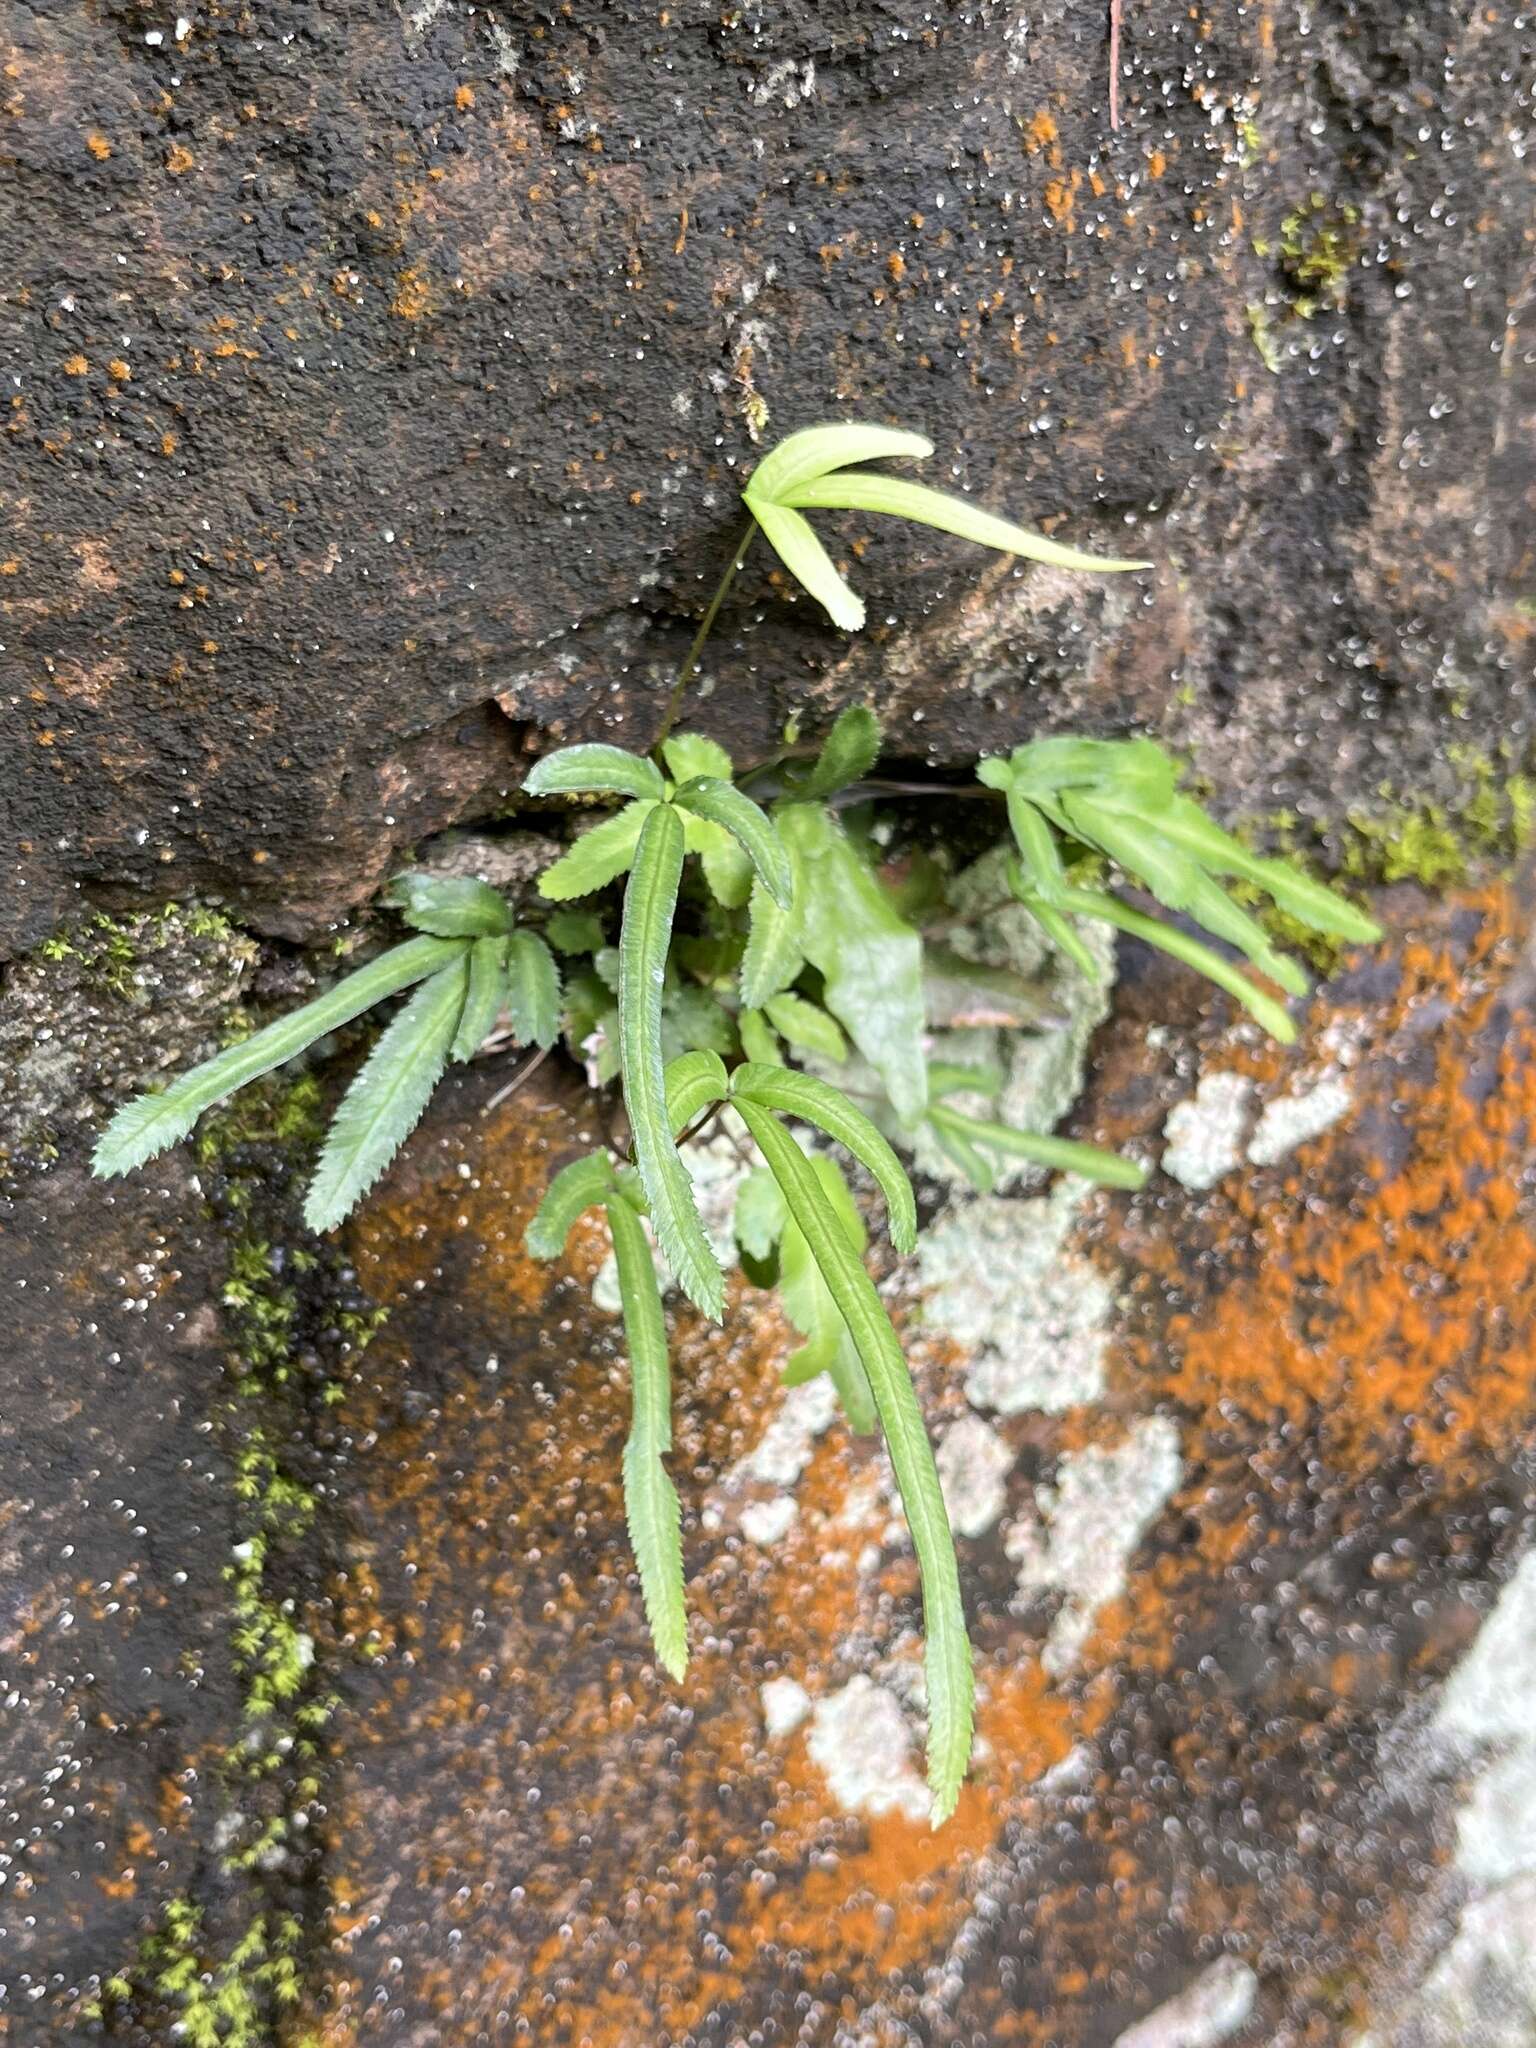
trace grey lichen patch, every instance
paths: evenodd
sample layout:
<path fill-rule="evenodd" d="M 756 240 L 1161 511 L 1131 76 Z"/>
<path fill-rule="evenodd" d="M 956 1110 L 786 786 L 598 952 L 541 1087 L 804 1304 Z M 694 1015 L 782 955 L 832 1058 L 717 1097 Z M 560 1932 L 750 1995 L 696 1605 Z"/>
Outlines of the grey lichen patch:
<path fill-rule="evenodd" d="M 1069 1235 L 1088 1190 L 1068 1176 L 1046 1197 L 1004 1199 L 994 1196 L 952 1204 L 920 1240 L 920 1271 L 927 1293 L 923 1314 L 927 1325 L 953 1338 L 975 1354 L 965 1391 L 974 1405 L 1010 1415 L 1032 1410 L 1054 1413 L 1099 1397 L 1104 1383 L 1103 1365 L 1114 1303 L 1112 1292 L 1095 1267 L 1068 1246 Z"/>
<path fill-rule="evenodd" d="M 1114 2048 L 1217 2048 L 1244 2027 L 1252 2013 L 1260 1985 L 1254 1970 L 1235 1957 L 1223 1957 L 1203 1971 L 1187 1988 L 1115 2038 Z"/>
<path fill-rule="evenodd" d="M 936 1461 L 951 1525 L 958 1535 L 975 1538 L 985 1533 L 1001 1516 L 1006 1498 L 1006 1479 L 1015 1459 L 1012 1451 L 996 1430 L 978 1415 L 963 1415 L 949 1428 L 938 1447 Z"/>
<path fill-rule="evenodd" d="M 1338 1077 L 1327 1077 L 1311 1087 L 1275 1099 L 1264 1107 L 1247 1150 L 1247 1159 L 1255 1165 L 1268 1166 L 1279 1162 L 1298 1146 L 1326 1131 L 1346 1113 L 1353 1099 L 1348 1084 Z"/>
<path fill-rule="evenodd" d="M 1465 1876 L 1486 1885 L 1536 1870 L 1536 1721 L 1531 1710 L 1536 1694 L 1536 1551 L 1523 1559 L 1468 1653 L 1447 1682 L 1432 1728 L 1433 1740 L 1454 1755 L 1485 1762 L 1457 1816 L 1457 1867 Z"/>
<path fill-rule="evenodd" d="M 809 1693 L 798 1681 L 786 1675 L 765 1681 L 760 1688 L 765 1730 L 771 1740 L 782 1740 L 794 1732 L 811 1712 L 812 1702 Z"/>
<path fill-rule="evenodd" d="M 47 1164 L 78 1128 L 95 1123 L 104 1107 L 141 1087 L 148 1075 L 168 1071 L 215 1050 L 256 953 L 255 943 L 216 911 L 173 905 L 117 919 L 95 912 L 62 929 L 9 969 L 0 999 L 0 1165 Z"/>
<path fill-rule="evenodd" d="M 1161 1161 L 1164 1171 L 1192 1191 L 1207 1190 L 1242 1161 L 1244 1135 L 1250 1115 L 1252 1083 L 1248 1077 L 1228 1071 L 1203 1075 L 1193 1097 L 1173 1108 L 1165 1123 L 1166 1146 Z"/>
<path fill-rule="evenodd" d="M 845 1812 L 861 1812 L 873 1817 L 895 1812 L 917 1823 L 928 1817 L 930 1797 L 916 1764 L 912 1729 L 896 1693 L 862 1673 L 835 1692 L 818 1701 L 812 1711 L 808 1741 L 810 1755 L 822 1773 L 834 1802 Z"/>
<path fill-rule="evenodd" d="M 1122 1442 L 1106 1450 L 1093 1446 L 1062 1459 L 1054 1486 L 1040 1488 L 1036 1500 L 1037 1518 L 1023 1519 L 1009 1530 L 1005 1548 L 1018 1565 L 1018 1599 L 1025 1604 L 1042 1594 L 1062 1596 L 1041 1658 L 1045 1669 L 1055 1677 L 1073 1669 L 1101 1608 L 1124 1590 L 1131 1555 L 1180 1482 L 1182 1467 L 1177 1428 L 1169 1418 L 1154 1415 L 1137 1419 Z"/>

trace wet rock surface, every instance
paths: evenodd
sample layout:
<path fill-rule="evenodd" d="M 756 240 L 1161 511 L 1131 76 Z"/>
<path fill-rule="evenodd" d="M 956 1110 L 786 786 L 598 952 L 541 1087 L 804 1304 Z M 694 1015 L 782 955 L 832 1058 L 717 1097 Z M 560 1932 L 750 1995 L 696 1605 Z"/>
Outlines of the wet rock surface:
<path fill-rule="evenodd" d="M 760 550 L 726 618 L 699 715 L 745 753 L 876 689 L 898 754 L 953 764 L 1068 720 L 1118 732 L 1137 720 L 1202 753 L 1244 801 L 1322 798 L 1326 813 L 1387 777 L 1428 789 L 1458 720 L 1520 742 L 1528 709 L 1532 422 L 1529 15 L 1438 0 L 1126 15 L 1121 129 L 1108 127 L 1105 7 L 877 0 L 753 9 L 255 0 L 239 8 L 15 0 L 0 31 L 0 159 L 12 202 L 0 218 L 9 516 L 0 557 L 5 945 L 35 944 L 84 887 L 135 899 L 213 894 L 265 930 L 310 934 L 373 890 L 399 846 L 504 802 L 543 733 L 650 736 L 674 665 L 737 530 L 736 487 L 760 445 L 830 413 L 900 419 L 932 434 L 935 476 L 1074 535 L 1155 555 L 1156 576 L 1105 583 L 1016 570 L 931 534 L 830 521 L 870 600 L 871 633 L 851 647 L 788 596 Z"/>
<path fill-rule="evenodd" d="M 459 1081 L 352 1238 L 360 1276 L 394 1311 L 347 1393 L 340 1489 L 349 1531 L 329 1629 L 339 1692 L 323 1849 L 330 1908 L 303 2015 L 327 2048 L 375 2039 L 724 2044 L 756 2038 L 811 2043 L 1432 2043 L 1534 2037 L 1520 1937 L 1530 1870 L 1529 1744 L 1513 1711 L 1529 1599 L 1536 1314 L 1529 1201 L 1532 1025 L 1526 912 L 1499 889 L 1432 911 L 1402 896 L 1394 945 L 1333 985 L 1291 1054 L 1198 1011 L 1179 976 L 1132 955 L 1078 1130 L 1156 1156 L 1170 1115 L 1214 1072 L 1246 1076 L 1253 1121 L 1332 1085 L 1349 1109 L 1261 1167 L 1243 1163 L 1198 1194 L 1161 1175 L 1136 1199 L 1093 1197 L 1061 1251 L 1104 1278 L 1114 1301 L 1101 1371 L 1070 1404 L 969 1405 L 965 1353 L 930 1320 L 909 1274 L 891 1276 L 932 1427 L 953 1443 L 946 1483 L 1002 1492 L 961 1548 L 981 1681 L 978 1764 L 952 1827 L 933 1835 L 922 1818 L 916 1578 L 881 1456 L 773 1373 L 792 1341 L 756 1296 L 719 1336 L 678 1317 L 676 1383 L 695 1662 L 679 1689 L 651 1666 L 617 1495 L 626 1399 L 615 1319 L 591 1308 L 601 1231 L 577 1243 L 564 1278 L 526 1263 L 518 1238 L 547 1172 L 582 1138 L 580 1096 L 492 1102 L 495 1074 Z M 752 1514 L 788 1497 L 793 1517 Z"/>

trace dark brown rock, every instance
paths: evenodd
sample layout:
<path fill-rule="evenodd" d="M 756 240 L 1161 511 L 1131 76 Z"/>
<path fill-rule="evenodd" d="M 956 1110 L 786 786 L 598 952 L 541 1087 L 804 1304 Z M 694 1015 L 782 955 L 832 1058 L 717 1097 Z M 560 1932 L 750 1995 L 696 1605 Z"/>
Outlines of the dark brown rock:
<path fill-rule="evenodd" d="M 1014 572 L 938 537 L 884 528 L 856 567 L 875 627 L 853 648 L 784 594 L 760 551 L 724 623 L 700 717 L 747 753 L 772 741 L 789 710 L 875 695 L 898 753 L 954 763 L 1068 718 L 1113 731 L 1140 722 L 1200 751 L 1240 803 L 1370 793 L 1385 774 L 1424 784 L 1448 731 L 1522 738 L 1530 683 L 1531 378 L 1530 26 L 1505 7 L 1328 3 L 1306 17 L 1130 12 L 1120 132 L 1107 128 L 1105 8 L 860 0 L 838 8 L 461 7 L 275 0 L 161 16 L 134 1 L 16 0 L 1 45 L 9 526 L 3 550 L 5 939 L 25 947 L 55 923 L 74 883 L 146 897 L 211 892 L 266 929 L 309 933 L 371 892 L 397 848 L 441 824 L 494 811 L 546 734 L 651 735 L 669 674 L 738 526 L 735 492 L 755 444 L 832 413 L 921 424 L 937 444 L 932 474 L 1089 541 L 1154 553 L 1156 576 L 1106 585 Z"/>

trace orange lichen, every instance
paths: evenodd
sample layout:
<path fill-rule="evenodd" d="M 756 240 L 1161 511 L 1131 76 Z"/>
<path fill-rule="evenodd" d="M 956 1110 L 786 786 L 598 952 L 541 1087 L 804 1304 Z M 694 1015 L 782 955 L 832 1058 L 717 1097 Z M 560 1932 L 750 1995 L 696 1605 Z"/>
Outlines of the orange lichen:
<path fill-rule="evenodd" d="M 63 365 L 64 374 L 73 377 L 82 377 L 88 374 L 89 368 L 88 360 L 83 353 L 77 352 L 66 359 Z"/>
<path fill-rule="evenodd" d="M 173 178 L 181 176 L 194 167 L 196 159 L 191 150 L 182 144 L 173 144 L 167 154 L 164 167 Z"/>
<path fill-rule="evenodd" d="M 105 137 L 94 131 L 87 135 L 85 145 L 90 154 L 98 161 L 106 161 L 112 154 L 112 147 Z"/>

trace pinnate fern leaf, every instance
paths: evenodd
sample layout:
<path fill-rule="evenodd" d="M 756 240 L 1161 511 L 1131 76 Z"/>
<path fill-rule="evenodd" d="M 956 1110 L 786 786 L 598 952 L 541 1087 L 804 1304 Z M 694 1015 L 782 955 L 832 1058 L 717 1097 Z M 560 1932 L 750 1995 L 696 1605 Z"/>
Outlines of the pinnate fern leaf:
<path fill-rule="evenodd" d="M 952 1813 L 971 1751 L 975 1689 L 955 1552 L 939 1478 L 920 1409 L 896 1335 L 872 1282 L 852 1249 L 803 1151 L 768 1109 L 743 1099 L 737 1108 L 782 1189 L 792 1218 L 800 1229 L 845 1322 L 868 1379 L 918 1557 L 923 1592 L 928 1713 L 928 1775 L 935 1827 Z"/>
<path fill-rule="evenodd" d="M 466 951 L 430 977 L 411 997 L 387 1027 L 343 1099 L 330 1128 L 304 1208 L 306 1225 L 317 1233 L 334 1227 L 347 1215 L 383 1172 L 419 1119 L 447 1063 L 467 991 L 469 969 Z"/>
<path fill-rule="evenodd" d="M 335 1031 L 381 1001 L 458 959 L 468 947 L 465 940 L 422 936 L 394 948 L 343 979 L 330 990 L 176 1079 L 164 1092 L 139 1095 L 117 1112 L 98 1144 L 93 1159 L 93 1173 L 103 1177 L 127 1173 L 185 1137 L 207 1108 L 296 1056 L 317 1039 Z"/>
<path fill-rule="evenodd" d="M 684 1292 L 707 1316 L 720 1321 L 724 1304 L 723 1277 L 700 1222 L 691 1183 L 668 1126 L 662 1035 L 665 970 L 684 854 L 682 819 L 672 805 L 658 803 L 645 819 L 626 889 L 620 947 L 619 1026 L 621 1070 L 636 1159 L 661 1250 Z"/>

